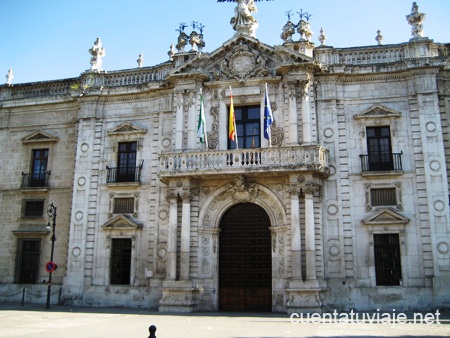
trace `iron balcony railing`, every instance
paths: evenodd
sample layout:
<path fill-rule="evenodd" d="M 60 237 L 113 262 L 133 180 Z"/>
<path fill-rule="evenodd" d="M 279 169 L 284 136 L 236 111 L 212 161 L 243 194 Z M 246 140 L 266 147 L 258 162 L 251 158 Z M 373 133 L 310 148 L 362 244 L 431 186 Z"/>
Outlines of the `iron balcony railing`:
<path fill-rule="evenodd" d="M 399 153 L 396 153 L 381 155 L 380 154 L 376 155 L 360 155 L 361 161 L 362 172 L 385 171 L 399 171 L 403 170 L 402 167 L 402 161 L 401 156 L 403 155 L 403 151 Z"/>
<path fill-rule="evenodd" d="M 106 166 L 107 172 L 107 183 L 125 183 L 140 182 L 141 170 L 143 166 L 143 162 L 138 166 L 134 167 L 112 167 Z"/>
<path fill-rule="evenodd" d="M 21 187 L 25 188 L 34 187 L 32 188 L 44 187 L 48 187 L 49 175 L 50 177 L 51 171 L 45 171 L 47 172 L 34 173 L 30 173 L 22 172 L 22 176 Z"/>
<path fill-rule="evenodd" d="M 178 152 L 164 153 L 160 155 L 160 175 L 164 177 L 176 175 L 211 175 L 218 174 L 237 173 L 250 170 L 254 172 L 281 171 L 316 171 L 327 175 L 329 170 L 328 163 L 329 153 L 327 149 L 319 145 L 308 145 L 306 146 L 296 146 L 252 149 L 242 149 L 224 150 L 218 151 L 214 150 L 199 152 Z"/>

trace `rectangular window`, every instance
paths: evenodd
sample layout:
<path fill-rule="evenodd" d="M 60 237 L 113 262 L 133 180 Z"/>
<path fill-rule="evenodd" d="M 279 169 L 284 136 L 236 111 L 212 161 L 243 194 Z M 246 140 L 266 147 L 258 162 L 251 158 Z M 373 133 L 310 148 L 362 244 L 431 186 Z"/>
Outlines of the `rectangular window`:
<path fill-rule="evenodd" d="M 379 286 L 396 286 L 401 285 L 401 260 L 400 251 L 399 234 L 374 234 L 374 251 L 375 263 L 376 285 Z"/>
<path fill-rule="evenodd" d="M 367 139 L 368 158 L 369 166 L 369 171 L 380 171 L 393 170 L 394 168 L 392 152 L 391 148 L 390 127 L 386 126 L 384 127 L 367 127 L 366 131 Z"/>
<path fill-rule="evenodd" d="M 132 196 L 131 198 L 114 198 L 114 207 L 113 212 L 116 214 L 130 214 L 134 213 L 134 206 L 135 200 Z"/>
<path fill-rule="evenodd" d="M 119 143 L 118 163 L 117 182 L 136 182 L 136 162 L 137 146 L 137 142 L 126 142 L 124 143 Z"/>
<path fill-rule="evenodd" d="M 396 188 L 378 188 L 374 189 L 370 189 L 371 202 L 371 206 L 396 206 L 397 204 L 396 192 Z"/>
<path fill-rule="evenodd" d="M 47 167 L 48 161 L 49 149 L 35 149 L 31 152 L 33 157 L 32 160 L 30 184 L 31 187 L 42 187 L 46 186 Z"/>
<path fill-rule="evenodd" d="M 16 257 L 15 272 L 15 283 L 24 284 L 33 284 L 37 283 L 38 271 L 39 271 L 40 249 L 40 239 L 19 239 L 18 244 Z"/>
<path fill-rule="evenodd" d="M 44 206 L 44 200 L 25 200 L 23 204 L 23 217 L 26 218 L 41 217 L 43 216 Z"/>
<path fill-rule="evenodd" d="M 239 149 L 260 148 L 260 106 L 245 106 L 241 107 L 234 107 L 235 114 L 236 128 L 236 132 L 238 140 L 238 145 Z M 228 139 L 228 149 L 236 149 L 237 146 L 235 141 Z"/>
<path fill-rule="evenodd" d="M 131 259 L 132 239 L 112 239 L 111 261 L 110 276 L 111 284 L 122 285 L 130 285 L 131 265 Z"/>

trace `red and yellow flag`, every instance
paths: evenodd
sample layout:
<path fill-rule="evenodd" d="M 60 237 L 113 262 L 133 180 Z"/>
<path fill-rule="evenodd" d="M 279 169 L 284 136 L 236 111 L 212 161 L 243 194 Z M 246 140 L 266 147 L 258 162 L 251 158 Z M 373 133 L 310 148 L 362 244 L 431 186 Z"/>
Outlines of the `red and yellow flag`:
<path fill-rule="evenodd" d="M 233 101 L 232 92 L 230 86 L 230 101 L 229 120 L 229 139 L 233 141 L 237 140 L 236 139 L 236 130 L 235 117 Z"/>

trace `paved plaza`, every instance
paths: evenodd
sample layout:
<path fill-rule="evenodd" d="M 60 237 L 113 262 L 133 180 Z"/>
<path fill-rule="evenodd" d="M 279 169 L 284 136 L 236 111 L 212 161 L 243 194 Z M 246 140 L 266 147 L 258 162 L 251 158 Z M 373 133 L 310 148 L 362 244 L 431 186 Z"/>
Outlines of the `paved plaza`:
<path fill-rule="evenodd" d="M 346 324 L 341 322 L 344 315 L 327 317 L 303 318 L 303 323 L 296 316 L 293 321 L 287 314 L 223 313 L 200 313 L 177 315 L 162 314 L 142 309 L 69 307 L 65 306 L 54 306 L 46 311 L 43 305 L 27 305 L 23 307 L 13 304 L 0 304 L 0 337 L 15 337 L 78 338 L 82 337 L 135 338 L 145 338 L 149 336 L 148 327 L 154 324 L 157 328 L 156 336 L 160 338 L 239 337 L 270 338 L 293 337 L 441 337 L 450 336 L 450 311 L 441 311 L 437 319 L 433 313 L 426 317 L 430 324 L 417 324 L 411 323 L 414 313 L 407 313 L 408 320 L 397 320 L 393 316 L 390 323 L 376 321 L 382 317 L 380 313 L 372 313 L 368 318 L 373 322 L 356 323 L 355 316 L 346 315 L 349 319 Z"/>

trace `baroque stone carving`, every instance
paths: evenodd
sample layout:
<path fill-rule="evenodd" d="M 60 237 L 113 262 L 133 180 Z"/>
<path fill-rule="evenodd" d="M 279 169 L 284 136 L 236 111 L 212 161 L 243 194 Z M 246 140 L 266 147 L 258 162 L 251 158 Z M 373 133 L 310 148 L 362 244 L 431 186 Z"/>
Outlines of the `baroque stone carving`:
<path fill-rule="evenodd" d="M 276 121 L 274 121 L 270 128 L 271 136 L 271 142 L 272 146 L 282 146 L 282 142 L 284 137 L 284 134 L 282 128 L 278 127 L 276 123 Z"/>
<path fill-rule="evenodd" d="M 231 195 L 233 199 L 237 202 L 253 202 L 257 198 L 259 191 L 258 184 L 248 182 L 245 177 L 241 176 L 237 176 L 234 181 L 228 185 L 227 190 Z"/>
<path fill-rule="evenodd" d="M 268 76 L 268 71 L 266 66 L 267 62 L 267 58 L 260 54 L 255 55 L 250 49 L 248 45 L 240 44 L 235 46 L 232 52 L 227 55 L 222 63 L 220 72 L 227 78 L 235 79 L 241 82 L 248 78 L 256 76 Z"/>
<path fill-rule="evenodd" d="M 211 108 L 210 113 L 213 117 L 213 121 L 211 129 L 211 131 L 207 133 L 208 135 L 208 145 L 209 149 L 216 149 L 218 145 L 219 135 L 219 117 L 218 119 L 219 111 L 219 106 L 215 106 Z"/>

